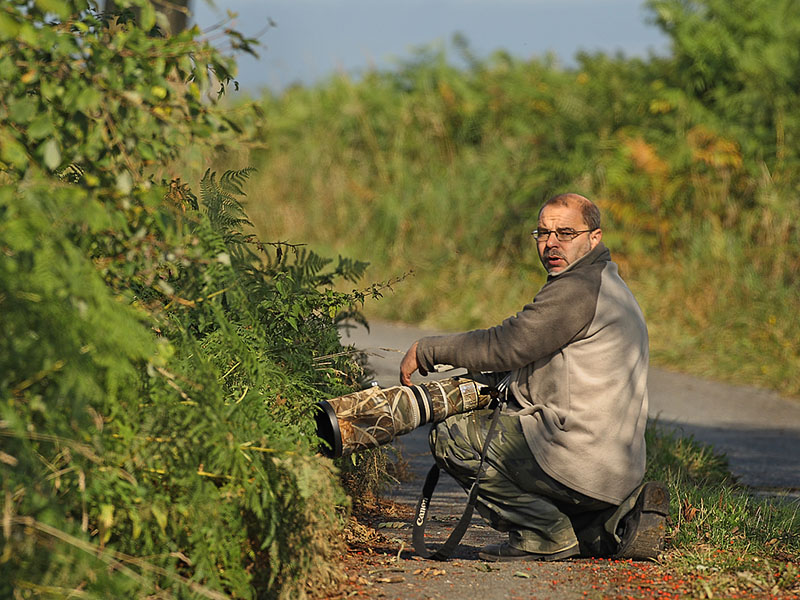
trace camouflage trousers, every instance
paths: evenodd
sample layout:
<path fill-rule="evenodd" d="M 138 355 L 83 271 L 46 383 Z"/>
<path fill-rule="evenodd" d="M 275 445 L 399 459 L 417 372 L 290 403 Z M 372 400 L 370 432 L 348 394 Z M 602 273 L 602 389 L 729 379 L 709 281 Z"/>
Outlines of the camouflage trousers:
<path fill-rule="evenodd" d="M 592 498 L 571 489 L 552 478 L 539 467 L 526 442 L 516 415 L 500 413 L 496 432 L 488 449 L 475 507 L 490 526 L 499 531 L 508 533 L 510 546 L 528 552 L 551 554 L 578 547 L 582 556 L 610 556 L 616 552 L 620 541 L 617 531 L 621 519 L 632 509 L 638 495 L 638 489 L 623 503 L 617 506 Z M 492 410 L 479 410 L 452 416 L 431 428 L 429 442 L 438 466 L 453 476 L 466 491 L 474 481 L 490 420 Z"/>

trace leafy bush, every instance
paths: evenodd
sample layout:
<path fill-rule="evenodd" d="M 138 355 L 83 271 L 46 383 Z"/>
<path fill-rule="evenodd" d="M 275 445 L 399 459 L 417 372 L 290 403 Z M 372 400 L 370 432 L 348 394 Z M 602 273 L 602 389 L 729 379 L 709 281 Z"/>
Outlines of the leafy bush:
<path fill-rule="evenodd" d="M 5 585 L 75 587 L 123 595 L 154 586 L 171 589 L 186 579 L 239 597 L 291 589 L 333 551 L 329 533 L 340 525 L 334 508 L 345 503 L 331 476 L 331 468 L 315 457 L 308 416 L 313 400 L 345 390 L 341 375 L 359 373 L 348 357 L 324 357 L 341 351 L 332 316 L 355 298 L 318 288 L 308 281 L 324 277 L 311 254 L 260 267 L 243 240 L 213 227 L 219 218 L 165 206 L 156 193 L 145 194 L 123 221 L 89 193 L 64 184 L 59 188 L 32 185 L 15 193 L 10 186 L 2 188 L 0 242 L 5 254 L 0 287 L 6 331 L 3 340 L 0 387 L 8 402 L 2 407 Z M 106 252 L 130 241 L 126 232 L 113 229 L 115 218 L 144 233 L 127 251 L 117 255 Z M 204 181 L 205 195 L 232 197 L 209 176 Z M 102 562 L 115 567 L 116 576 L 102 576 Z"/>
<path fill-rule="evenodd" d="M 205 173 L 198 199 L 187 184 L 170 176 L 167 165 L 188 146 L 221 143 L 238 135 L 229 120 L 204 96 L 211 73 L 227 86 L 235 65 L 192 31 L 164 39 L 151 29 L 158 17 L 141 1 L 141 26 L 99 16 L 86 1 L 10 2 L 0 9 L 0 306 L 3 324 L 0 348 L 0 475 L 3 502 L 0 536 L 0 597 L 87 595 L 91 597 L 299 597 L 312 579 L 320 587 L 337 575 L 332 568 L 345 500 L 330 462 L 316 456 L 310 413 L 315 399 L 347 392 L 360 375 L 360 367 L 340 345 L 335 327 L 337 318 L 354 310 L 367 292 L 341 293 L 332 289 L 336 280 L 358 280 L 365 265 L 341 258 L 336 266 L 298 245 L 263 243 L 248 233 L 241 187 L 251 170 Z"/>

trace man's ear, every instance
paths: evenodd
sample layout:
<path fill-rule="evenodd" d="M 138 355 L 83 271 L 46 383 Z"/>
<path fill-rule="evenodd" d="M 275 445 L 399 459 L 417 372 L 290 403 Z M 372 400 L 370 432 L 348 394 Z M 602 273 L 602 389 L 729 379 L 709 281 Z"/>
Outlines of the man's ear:
<path fill-rule="evenodd" d="M 589 233 L 590 243 L 590 248 L 593 249 L 599 244 L 602 239 L 602 230 L 599 228 Z"/>

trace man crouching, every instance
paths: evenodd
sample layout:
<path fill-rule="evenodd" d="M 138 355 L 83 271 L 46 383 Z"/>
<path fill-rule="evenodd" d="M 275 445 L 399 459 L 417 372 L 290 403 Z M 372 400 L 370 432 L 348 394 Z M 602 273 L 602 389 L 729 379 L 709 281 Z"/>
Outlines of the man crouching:
<path fill-rule="evenodd" d="M 508 532 L 508 541 L 484 547 L 478 555 L 487 561 L 556 560 L 579 556 L 612 556 L 637 559 L 654 558 L 663 547 L 669 496 L 666 486 L 658 482 L 642 483 L 645 469 L 645 430 L 647 419 L 648 334 L 643 314 L 602 241 L 599 208 L 585 197 L 570 193 L 552 197 L 541 208 L 533 235 L 541 261 L 548 273 L 546 284 L 521 311 L 493 328 L 449 335 L 422 338 L 413 344 L 401 362 L 401 384 L 410 385 L 413 371 L 424 375 L 438 364 L 447 364 L 473 371 L 507 375 L 507 409 L 499 415 L 497 431 L 488 448 L 476 505 L 481 515 L 498 531 Z M 436 463 L 467 489 L 475 479 L 492 411 L 483 410 L 453 416 L 433 427 L 429 440 Z"/>

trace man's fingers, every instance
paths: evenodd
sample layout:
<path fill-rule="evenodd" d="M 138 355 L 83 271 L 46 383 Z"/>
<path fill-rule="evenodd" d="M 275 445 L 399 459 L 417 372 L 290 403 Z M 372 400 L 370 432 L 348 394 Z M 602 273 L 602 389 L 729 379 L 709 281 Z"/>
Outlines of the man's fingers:
<path fill-rule="evenodd" d="M 407 352 L 401 361 L 400 370 L 400 381 L 402 385 L 411 385 L 411 374 L 419 368 L 419 367 L 416 357 L 416 353 L 417 343 L 415 342 Z"/>
<path fill-rule="evenodd" d="M 405 386 L 411 385 L 411 374 L 413 373 L 413 369 L 410 373 L 405 363 L 401 365 L 400 374 L 400 381 L 401 385 L 407 385 Z"/>

